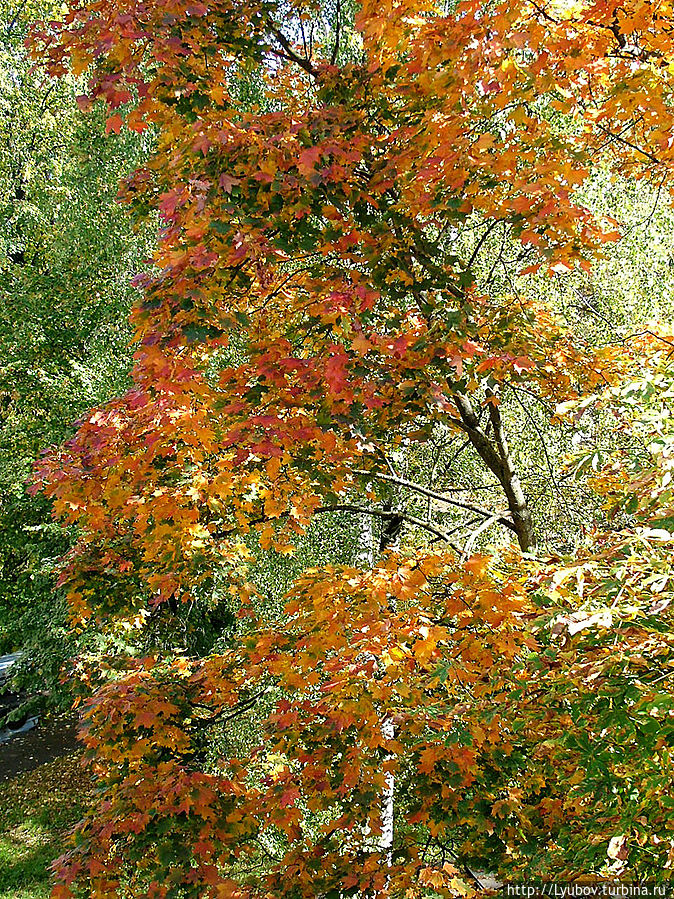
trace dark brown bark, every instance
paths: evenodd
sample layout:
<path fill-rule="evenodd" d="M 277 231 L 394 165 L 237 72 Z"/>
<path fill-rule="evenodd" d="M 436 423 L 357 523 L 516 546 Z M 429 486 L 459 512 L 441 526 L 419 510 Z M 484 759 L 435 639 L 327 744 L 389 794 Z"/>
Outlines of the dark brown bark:
<path fill-rule="evenodd" d="M 499 481 L 505 494 L 513 525 L 520 547 L 525 552 L 535 548 L 536 538 L 531 513 L 510 453 L 496 396 L 492 391 L 488 391 L 487 396 L 489 418 L 493 433 L 493 440 L 488 437 L 486 432 L 482 427 L 470 401 L 467 397 L 457 396 L 455 400 L 461 419 L 461 425 L 473 447 L 489 469 Z"/>

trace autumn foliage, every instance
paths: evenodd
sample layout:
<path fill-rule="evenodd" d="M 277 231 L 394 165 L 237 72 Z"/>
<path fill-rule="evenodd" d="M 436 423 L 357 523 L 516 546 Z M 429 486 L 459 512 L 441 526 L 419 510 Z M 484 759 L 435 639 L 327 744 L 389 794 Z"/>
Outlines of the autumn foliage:
<path fill-rule="evenodd" d="M 501 228 L 521 247 L 521 270 L 557 274 L 588 266 L 618 227 L 585 209 L 578 192 L 599 160 L 623 176 L 668 182 L 674 154 L 674 14 L 669 5 L 643 2 L 457 3 L 363 2 L 352 24 L 338 4 L 332 28 L 308 50 L 303 26 L 321 11 L 309 4 L 212 0 L 90 0 L 35 32 L 32 46 L 54 74 L 89 73 L 82 109 L 100 99 L 109 106 L 108 131 L 155 129 L 157 149 L 123 186 L 122 197 L 141 218 L 159 214 L 163 237 L 135 309 L 134 382 L 125 395 L 90 413 L 67 444 L 43 459 L 36 476 L 63 521 L 77 526 L 78 541 L 61 575 L 76 619 L 139 627 L 164 607 L 200 601 L 224 581 L 239 623 L 230 647 L 196 660 L 174 652 L 122 660 L 88 707 L 84 733 L 102 793 L 58 868 L 57 896 L 180 897 L 451 896 L 480 887 L 479 870 L 505 877 L 617 873 L 668 877 L 672 864 L 670 636 L 668 602 L 672 509 L 667 411 L 672 397 L 667 335 L 594 351 L 537 299 L 475 286 L 482 242 L 466 255 L 447 238 L 474 222 Z M 263 553 L 290 553 L 316 516 L 373 503 L 376 478 L 392 476 L 387 460 L 404 446 L 423 444 L 437 423 L 466 434 L 506 496 L 502 518 L 518 545 L 485 555 L 457 552 L 443 531 L 415 537 L 367 566 L 324 566 L 305 571 L 288 591 L 282 612 L 270 615 L 252 582 L 254 534 Z M 595 489 L 631 517 L 630 529 L 592 535 L 572 560 L 533 555 L 532 524 L 501 431 L 499 396 L 512 383 L 577 415 L 590 408 L 613 410 L 621 433 L 662 440 L 638 460 L 626 448 L 597 473 Z M 382 795 L 394 783 L 394 844 L 382 840 Z M 260 97 L 252 104 L 237 88 L 246 72 L 256 72 Z"/>

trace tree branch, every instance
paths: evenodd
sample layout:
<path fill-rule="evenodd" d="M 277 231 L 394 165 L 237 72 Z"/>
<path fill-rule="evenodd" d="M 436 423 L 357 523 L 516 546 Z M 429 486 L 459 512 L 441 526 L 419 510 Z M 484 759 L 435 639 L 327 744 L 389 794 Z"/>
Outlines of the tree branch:
<path fill-rule="evenodd" d="M 494 219 L 487 227 L 479 239 L 475 247 L 467 264 L 466 268 L 471 269 L 484 243 L 491 233 L 501 221 L 500 219 Z"/>
<path fill-rule="evenodd" d="M 285 52 L 273 51 L 279 55 L 297 64 L 305 71 L 313 77 L 317 77 L 317 71 L 308 59 L 300 57 L 292 48 L 287 38 L 278 30 L 272 28 L 272 34 L 281 46 Z"/>
<path fill-rule="evenodd" d="M 376 473 L 358 469 L 356 473 L 367 475 L 379 480 L 391 482 L 407 488 L 415 492 L 430 498 L 477 514 L 483 517 L 490 518 L 496 515 L 500 523 L 504 524 L 512 530 L 515 530 L 515 526 L 507 511 L 501 511 L 495 512 L 465 501 L 457 499 L 397 476 Z"/>
<path fill-rule="evenodd" d="M 493 525 L 499 521 L 498 515 L 494 515 L 484 521 L 472 532 L 465 545 L 461 557 L 461 561 L 465 561 L 468 557 L 478 537 Z"/>
<path fill-rule="evenodd" d="M 335 65 L 337 60 L 340 44 L 341 22 L 341 0 L 337 0 L 336 13 L 335 43 L 331 55 L 331 65 Z"/>
<path fill-rule="evenodd" d="M 429 522 L 424 521 L 416 517 L 400 511 L 388 511 L 359 506 L 354 504 L 345 503 L 319 507 L 314 511 L 317 513 L 341 511 L 347 511 L 362 514 L 367 514 L 387 520 L 398 517 L 415 526 L 425 530 L 444 541 L 460 554 L 460 549 L 450 538 L 446 532 Z"/>
<path fill-rule="evenodd" d="M 633 142 L 628 140 L 620 135 L 612 132 L 603 126 L 598 122 L 594 122 L 597 128 L 608 136 L 611 140 L 616 141 L 625 145 L 639 153 L 657 165 L 662 165 L 662 161 L 657 157 L 648 151 L 643 149 Z"/>

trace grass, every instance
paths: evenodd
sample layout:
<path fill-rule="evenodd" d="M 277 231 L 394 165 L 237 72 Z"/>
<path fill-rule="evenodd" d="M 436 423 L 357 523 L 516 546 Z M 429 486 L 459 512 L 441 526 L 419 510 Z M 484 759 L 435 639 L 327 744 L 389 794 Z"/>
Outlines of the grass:
<path fill-rule="evenodd" d="M 90 788 L 89 777 L 80 765 L 78 753 L 71 753 L 0 785 L 0 899 L 48 899 L 51 890 L 50 864 L 63 850 L 65 834 L 81 816 Z"/>

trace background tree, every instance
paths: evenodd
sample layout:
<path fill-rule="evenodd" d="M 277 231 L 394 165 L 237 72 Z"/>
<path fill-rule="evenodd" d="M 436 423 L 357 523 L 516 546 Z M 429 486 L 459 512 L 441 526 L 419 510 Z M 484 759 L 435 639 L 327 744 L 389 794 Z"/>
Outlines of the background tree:
<path fill-rule="evenodd" d="M 20 3 L 4 6 L 0 22 L 0 369 L 0 491 L 0 652 L 26 649 L 19 678 L 24 685 L 59 696 L 60 667 L 75 647 L 64 604 L 52 594 L 55 563 L 71 543 L 68 534 L 52 521 L 48 504 L 38 498 L 27 499 L 24 486 L 32 465 L 46 445 L 66 439 L 80 414 L 126 386 L 130 359 L 126 321 L 133 291 L 129 281 L 153 245 L 153 228 L 143 225 L 135 234 L 125 212 L 114 203 L 121 175 L 140 162 L 152 142 L 126 134 L 113 143 L 104 139 L 105 116 L 99 110 L 84 119 L 76 106 L 76 78 L 55 81 L 33 69 L 24 46 L 29 23 L 39 16 L 56 14 L 59 7 L 45 3 Z"/>

